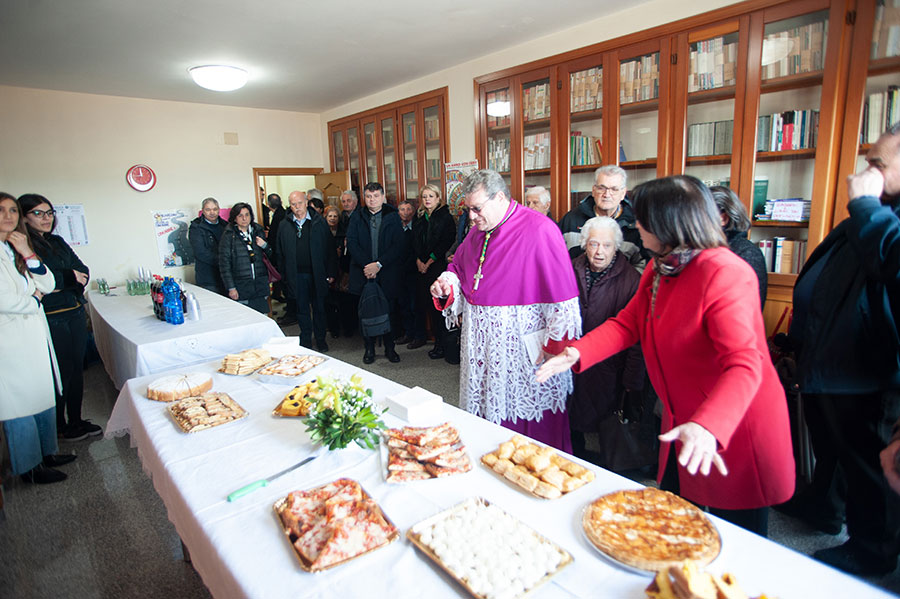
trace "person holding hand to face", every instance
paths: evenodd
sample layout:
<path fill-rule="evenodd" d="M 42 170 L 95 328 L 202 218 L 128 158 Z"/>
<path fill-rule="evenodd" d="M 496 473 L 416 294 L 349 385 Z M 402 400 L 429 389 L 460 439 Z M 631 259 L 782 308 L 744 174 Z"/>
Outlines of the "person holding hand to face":
<path fill-rule="evenodd" d="M 57 443 L 55 387 L 61 388 L 50 332 L 41 305 L 42 298 L 56 288 L 55 277 L 31 247 L 20 205 L 12 195 L 0 192 L 0 415 L 7 444 L 12 471 L 26 482 L 42 484 L 66 480 L 66 474 L 54 468 L 75 460 L 75 455 L 56 455 Z"/>
<path fill-rule="evenodd" d="M 676 492 L 685 498 L 738 525 L 764 536 L 767 532 L 768 506 L 783 502 L 794 492 L 795 472 L 786 398 L 768 353 L 756 277 L 751 267 L 729 249 L 720 225 L 720 216 L 708 187 L 692 176 L 673 176 L 638 185 L 633 192 L 635 214 L 643 245 L 654 257 L 643 274 L 637 292 L 623 310 L 544 363 L 536 373 L 539 382 L 571 367 L 578 373 L 640 341 L 647 371 L 663 407 L 658 477 L 661 488 Z"/>

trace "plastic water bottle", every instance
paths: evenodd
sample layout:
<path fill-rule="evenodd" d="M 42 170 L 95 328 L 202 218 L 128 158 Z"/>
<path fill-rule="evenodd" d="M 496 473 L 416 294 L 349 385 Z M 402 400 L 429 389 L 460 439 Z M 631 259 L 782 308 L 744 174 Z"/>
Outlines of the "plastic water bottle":
<path fill-rule="evenodd" d="M 177 325 L 184 323 L 184 316 L 182 296 L 181 290 L 178 284 L 174 279 L 170 279 L 171 306 L 170 309 L 170 323 Z"/>

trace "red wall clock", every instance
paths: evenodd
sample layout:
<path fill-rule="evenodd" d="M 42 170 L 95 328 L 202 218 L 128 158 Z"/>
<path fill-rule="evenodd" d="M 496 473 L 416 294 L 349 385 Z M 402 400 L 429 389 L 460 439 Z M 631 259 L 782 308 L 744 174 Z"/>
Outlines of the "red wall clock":
<path fill-rule="evenodd" d="M 145 165 L 134 165 L 126 172 L 126 180 L 131 187 L 137 191 L 142 192 L 148 191 L 155 186 L 157 179 L 153 170 L 149 167 Z"/>

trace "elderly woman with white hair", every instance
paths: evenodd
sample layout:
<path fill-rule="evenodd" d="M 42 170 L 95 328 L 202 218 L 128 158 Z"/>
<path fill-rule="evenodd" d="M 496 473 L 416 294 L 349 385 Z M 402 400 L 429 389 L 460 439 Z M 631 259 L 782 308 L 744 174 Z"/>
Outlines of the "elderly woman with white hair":
<path fill-rule="evenodd" d="M 526 189 L 524 200 L 524 204 L 529 208 L 535 211 L 550 217 L 550 211 L 551 199 L 549 191 L 542 186 L 537 186 Z"/>
<path fill-rule="evenodd" d="M 645 376 L 644 362 L 639 343 L 574 376 L 574 391 L 569 400 L 569 415 L 574 454 L 611 470 L 630 470 L 651 464 L 654 457 L 652 447 L 640 448 L 636 439 L 628 438 L 622 422 L 627 418 L 636 418 L 641 409 Z M 583 336 L 620 311 L 629 302 L 639 286 L 640 275 L 622 252 L 623 236 L 620 226 L 613 218 L 602 216 L 588 219 L 581 230 L 581 246 L 584 252 L 572 261 L 578 284 Z M 585 448 L 588 444 L 593 448 L 589 451 Z"/>

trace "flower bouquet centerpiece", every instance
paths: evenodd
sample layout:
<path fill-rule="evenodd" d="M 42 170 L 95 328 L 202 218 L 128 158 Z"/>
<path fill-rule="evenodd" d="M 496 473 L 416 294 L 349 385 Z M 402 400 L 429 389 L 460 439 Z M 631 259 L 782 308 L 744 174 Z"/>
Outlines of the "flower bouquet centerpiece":
<path fill-rule="evenodd" d="M 352 441 L 364 448 L 375 449 L 379 441 L 379 431 L 386 428 L 380 417 L 386 410 L 378 407 L 373 400 L 371 389 L 364 388 L 361 377 L 357 374 L 351 376 L 349 380 L 342 380 L 329 373 L 318 377 L 318 389 L 310 394 L 308 399 L 311 403 L 308 416 L 304 420 L 313 442 L 320 443 L 332 450 L 346 448 Z"/>

